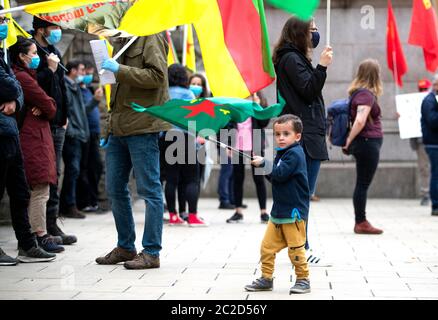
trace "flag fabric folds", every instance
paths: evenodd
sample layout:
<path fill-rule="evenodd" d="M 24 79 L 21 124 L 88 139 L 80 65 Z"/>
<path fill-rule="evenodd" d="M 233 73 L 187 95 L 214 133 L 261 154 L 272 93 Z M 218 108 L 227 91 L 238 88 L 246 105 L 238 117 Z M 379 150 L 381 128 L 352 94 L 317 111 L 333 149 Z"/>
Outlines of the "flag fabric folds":
<path fill-rule="evenodd" d="M 173 65 L 171 64 L 179 63 L 179 62 L 175 48 L 171 37 L 170 31 L 166 31 L 166 35 L 169 46 L 168 59 L 168 66 Z"/>
<path fill-rule="evenodd" d="M 438 22 L 437 15 L 433 7 L 431 0 L 414 0 L 413 11 L 409 40 L 409 44 L 419 46 L 423 48 L 425 61 L 427 70 L 434 73 L 438 68 Z"/>
<path fill-rule="evenodd" d="M 146 108 L 133 103 L 132 108 L 138 112 L 146 112 L 185 130 L 194 131 L 204 137 L 217 133 L 220 129 L 224 127 L 231 121 L 241 123 L 251 117 L 261 120 L 270 119 L 279 115 L 283 109 L 285 104 L 284 100 L 280 97 L 280 103 L 264 108 L 258 104 L 249 100 L 233 98 L 208 98 L 206 99 L 184 100 L 174 99 L 161 106 L 154 106 Z M 210 132 L 201 132 L 207 128 Z M 195 128 L 191 127 L 193 122 L 196 126 Z"/>
<path fill-rule="evenodd" d="M 388 67 L 393 73 L 394 79 L 401 88 L 403 85 L 402 77 L 407 73 L 408 69 L 407 63 L 399 36 L 396 19 L 394 14 L 391 0 L 388 0 L 388 13 L 387 36 L 387 57 Z"/>
<path fill-rule="evenodd" d="M 300 0 L 267 0 L 266 2 L 273 6 L 288 12 L 297 16 L 303 20 L 310 20 L 319 5 L 320 0 L 308 0 L 304 1 Z"/>
<path fill-rule="evenodd" d="M 185 54 L 185 66 L 193 72 L 196 73 L 196 64 L 195 47 L 193 31 L 193 29 L 192 25 L 186 25 L 187 35 L 187 40 L 184 46 Z"/>
<path fill-rule="evenodd" d="M 105 36 L 126 35 L 145 36 L 161 32 L 178 25 L 193 24 L 196 31 L 202 52 L 205 69 L 214 96 L 229 96 L 245 98 L 271 84 L 275 79 L 274 67 L 272 63 L 263 0 L 162 0 L 158 1 L 142 0 L 121 0 L 117 1 L 101 0 L 55 0 L 26 5 L 24 11 L 59 25 L 64 28 L 74 29 Z"/>

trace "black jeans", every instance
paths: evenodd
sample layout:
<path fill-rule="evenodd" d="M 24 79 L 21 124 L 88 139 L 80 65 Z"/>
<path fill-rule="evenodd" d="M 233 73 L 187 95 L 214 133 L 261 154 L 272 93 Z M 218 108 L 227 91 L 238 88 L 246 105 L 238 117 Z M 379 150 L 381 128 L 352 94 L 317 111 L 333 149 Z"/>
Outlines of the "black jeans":
<path fill-rule="evenodd" d="M 8 137 L 0 136 L 0 201 L 6 188 L 9 196 L 11 217 L 13 227 L 18 243 L 19 247 L 27 251 L 31 248 L 36 246 L 35 238 L 31 231 L 31 227 L 28 218 L 28 207 L 30 196 L 29 189 L 25 174 L 21 148 L 18 137 Z"/>
<path fill-rule="evenodd" d="M 243 156 L 239 154 L 239 164 L 233 164 L 234 195 L 235 205 L 237 208 L 242 207 L 243 197 L 243 188 L 245 176 L 245 165 Z M 264 175 L 255 175 L 255 169 L 256 168 L 252 167 L 252 173 L 254 182 L 256 186 L 257 196 L 259 204 L 260 209 L 262 210 L 266 209 L 266 204 L 267 194 Z"/>
<path fill-rule="evenodd" d="M 79 177 L 83 146 L 85 143 L 76 138 L 66 137 L 63 150 L 64 170 L 64 177 L 61 191 L 60 200 L 60 211 L 62 212 L 66 211 L 69 207 L 76 207 L 76 189 L 77 181 Z"/>
<path fill-rule="evenodd" d="M 47 222 L 48 229 L 50 225 L 55 223 L 59 213 L 59 208 L 60 196 L 58 190 L 58 185 L 50 185 L 50 196 L 47 204 L 46 214 Z M 52 136 L 55 150 L 57 175 L 58 182 L 61 174 L 61 170 L 62 152 L 65 138 L 65 134 L 66 130 L 61 127 L 52 127 Z"/>
<path fill-rule="evenodd" d="M 353 198 L 353 202 L 354 206 L 356 223 L 360 223 L 366 221 L 366 211 L 367 193 L 377 169 L 380 156 L 380 150 L 383 142 L 383 138 L 369 138 L 357 137 L 351 144 L 349 151 L 356 159 L 356 168 L 357 178 Z"/>
<path fill-rule="evenodd" d="M 103 168 L 102 160 L 99 151 L 100 135 L 95 133 L 91 133 L 89 142 L 83 145 L 82 155 L 80 168 L 80 172 L 76 188 L 76 201 L 78 209 L 82 209 L 88 206 L 96 206 L 98 203 L 98 187 Z"/>

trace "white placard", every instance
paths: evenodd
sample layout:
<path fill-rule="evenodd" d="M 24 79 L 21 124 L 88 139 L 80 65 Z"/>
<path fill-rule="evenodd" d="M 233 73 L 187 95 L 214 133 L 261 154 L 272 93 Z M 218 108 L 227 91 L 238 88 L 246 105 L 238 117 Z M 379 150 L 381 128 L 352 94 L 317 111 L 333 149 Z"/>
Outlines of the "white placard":
<path fill-rule="evenodd" d="M 396 97 L 396 107 L 400 117 L 398 121 L 400 134 L 401 139 L 415 138 L 422 137 L 421 122 L 421 106 L 424 99 L 428 94 L 427 92 L 425 93 L 418 93 L 398 95 Z"/>
<path fill-rule="evenodd" d="M 103 85 L 116 83 L 116 79 L 114 73 L 107 70 L 101 74 L 100 73 L 102 64 L 105 60 L 109 58 L 108 50 L 104 40 L 90 40 L 90 44 L 94 58 L 100 79 L 100 83 Z"/>

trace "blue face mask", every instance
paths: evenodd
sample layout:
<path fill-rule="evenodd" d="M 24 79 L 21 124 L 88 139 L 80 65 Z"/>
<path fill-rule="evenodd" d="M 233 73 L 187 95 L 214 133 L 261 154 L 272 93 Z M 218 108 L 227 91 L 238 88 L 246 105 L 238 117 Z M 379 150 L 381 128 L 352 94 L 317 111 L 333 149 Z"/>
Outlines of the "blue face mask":
<path fill-rule="evenodd" d="M 8 32 L 8 26 L 7 24 L 4 24 L 0 25 L 0 41 L 1 41 L 7 38 Z"/>
<path fill-rule="evenodd" d="M 203 93 L 203 87 L 195 85 L 191 85 L 190 88 L 190 89 L 194 94 L 197 98 L 198 97 Z"/>
<path fill-rule="evenodd" d="M 79 75 L 76 79 L 76 81 L 75 79 L 76 83 L 82 83 L 84 79 L 84 76 L 83 75 Z"/>
<path fill-rule="evenodd" d="M 85 75 L 83 78 L 82 83 L 85 83 L 83 84 L 88 85 L 92 83 L 93 79 L 93 74 L 87 74 L 89 75 Z"/>
<path fill-rule="evenodd" d="M 33 69 L 37 69 L 40 63 L 40 58 L 37 54 L 36 56 L 32 57 L 30 63 L 28 64 L 28 68 Z"/>
<path fill-rule="evenodd" d="M 320 36 L 319 32 L 312 32 L 312 37 L 311 41 L 312 41 L 313 48 L 316 48 L 319 44 L 320 40 Z"/>
<path fill-rule="evenodd" d="M 51 30 L 50 35 L 46 38 L 47 42 L 51 45 L 54 45 L 61 41 L 62 36 L 62 32 L 61 29 L 57 29 L 55 30 Z"/>

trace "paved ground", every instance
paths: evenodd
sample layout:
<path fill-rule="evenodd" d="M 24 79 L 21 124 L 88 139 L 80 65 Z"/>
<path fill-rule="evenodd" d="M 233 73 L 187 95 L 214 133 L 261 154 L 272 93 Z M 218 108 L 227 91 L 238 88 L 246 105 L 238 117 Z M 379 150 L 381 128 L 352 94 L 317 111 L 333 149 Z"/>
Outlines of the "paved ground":
<path fill-rule="evenodd" d="M 84 220 L 65 220 L 63 229 L 76 232 L 79 239 L 78 245 L 68 247 L 54 262 L 44 264 L 22 264 L 15 267 L 0 267 L 0 299 L 211 299 L 215 300 L 230 299 L 388 299 L 438 299 L 438 217 L 430 217 L 430 209 L 417 206 L 418 201 L 392 200 L 370 200 L 369 205 L 369 220 L 386 231 L 382 236 L 361 236 L 352 234 L 353 218 L 351 200 L 325 200 L 312 206 L 310 226 L 310 239 L 316 252 L 335 262 L 333 267 L 311 268 L 312 294 L 288 296 L 292 271 L 285 251 L 278 255 L 274 291 L 266 293 L 246 293 L 243 287 L 259 276 L 258 253 L 265 226 L 259 223 L 256 200 L 249 201 L 244 224 L 227 225 L 224 220 L 233 212 L 217 210 L 217 200 L 201 200 L 200 212 L 211 224 L 209 228 L 196 229 L 185 227 L 164 227 L 161 269 L 138 271 L 128 271 L 121 266 L 100 266 L 95 264 L 94 259 L 112 249 L 115 244 L 116 235 L 112 214 L 90 215 Z M 16 242 L 10 227 L 0 227 L 0 245 L 8 254 L 17 255 Z M 138 201 L 135 206 L 139 249 L 142 236 L 143 204 Z"/>

